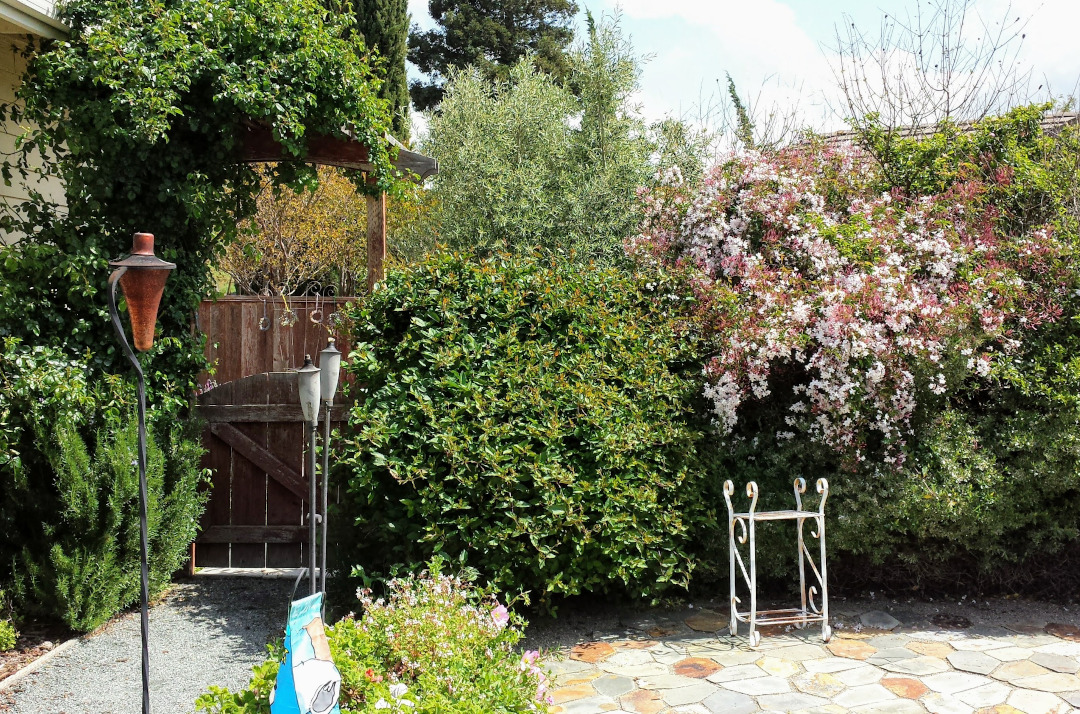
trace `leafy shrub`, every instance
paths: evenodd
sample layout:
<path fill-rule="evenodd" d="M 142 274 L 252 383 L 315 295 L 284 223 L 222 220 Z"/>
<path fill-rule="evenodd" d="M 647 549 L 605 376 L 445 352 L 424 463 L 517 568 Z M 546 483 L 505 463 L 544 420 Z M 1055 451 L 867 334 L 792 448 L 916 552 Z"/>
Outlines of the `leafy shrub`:
<path fill-rule="evenodd" d="M 354 339 L 348 367 L 360 389 L 340 443 L 348 491 L 348 516 L 357 526 L 344 535 L 339 561 L 377 568 L 395 562 L 421 562 L 434 554 L 463 555 L 502 591 L 530 590 L 546 602 L 552 595 L 622 591 L 638 596 L 656 596 L 672 585 L 686 586 L 694 565 L 693 544 L 710 526 L 716 498 L 706 496 L 711 437 L 700 407 L 700 343 L 687 300 L 667 273 L 648 270 L 629 272 L 527 258 L 493 257 L 475 261 L 460 255 L 443 255 L 390 275 L 381 288 L 353 308 Z"/>
<path fill-rule="evenodd" d="M 0 547 L 0 567 L 21 613 L 60 619 L 74 630 L 89 631 L 139 599 L 140 550 L 137 451 L 137 425 L 131 404 L 132 392 L 121 381 L 90 382 L 88 365 L 46 348 L 26 349 L 10 338 L 0 356 L 0 416 L 9 426 L 0 445 L 0 520 L 6 536 Z M 159 593 L 186 558 L 205 499 L 199 492 L 201 446 L 191 424 L 176 424 L 174 413 L 152 413 L 148 437 L 148 500 L 151 592 Z"/>
<path fill-rule="evenodd" d="M 19 634 L 16 630 L 10 619 L 6 617 L 0 617 L 0 652 L 4 652 L 14 648 Z M 0 589 L 0 609 L 7 610 L 7 598 L 4 591 Z"/>
<path fill-rule="evenodd" d="M 456 577 L 440 573 L 440 560 L 434 560 L 431 572 L 389 581 L 389 600 L 373 599 L 369 590 L 358 593 L 363 611 L 361 618 L 348 616 L 326 630 L 333 658 L 342 676 L 341 701 L 343 712 L 394 712 L 484 714 L 547 711 L 547 677 L 537 664 L 538 652 L 518 653 L 514 648 L 521 638 L 524 622 L 489 594 L 470 584 L 475 572 Z M 197 710 L 219 713 L 251 714 L 269 712 L 269 697 L 282 655 L 256 668 L 252 684 L 239 694 L 215 686 L 196 701 Z"/>
<path fill-rule="evenodd" d="M 18 635 L 17 631 L 9 620 L 0 620 L 0 652 L 4 652 L 14 648 Z"/>
<path fill-rule="evenodd" d="M 647 195 L 650 218 L 635 246 L 653 259 L 696 265 L 695 289 L 723 348 L 710 363 L 710 394 L 727 435 L 718 468 L 735 481 L 757 480 L 763 490 L 762 507 L 790 507 L 792 475 L 831 478 L 829 550 L 859 566 L 833 569 L 845 578 L 955 586 L 958 580 L 1021 583 L 1028 577 L 1016 563 L 1031 562 L 1075 542 L 1080 528 L 1080 404 L 1078 271 L 1071 258 L 1078 246 L 1076 199 L 1080 187 L 1076 131 L 1048 137 L 1039 127 L 1044 107 L 1021 109 L 962 132 L 951 126 L 922 140 L 864 136 L 883 165 L 867 162 L 861 151 L 806 145 L 778 153 L 735 155 L 693 190 L 672 183 Z M 774 574 L 791 573 L 783 543 L 761 528 L 758 563 Z"/>

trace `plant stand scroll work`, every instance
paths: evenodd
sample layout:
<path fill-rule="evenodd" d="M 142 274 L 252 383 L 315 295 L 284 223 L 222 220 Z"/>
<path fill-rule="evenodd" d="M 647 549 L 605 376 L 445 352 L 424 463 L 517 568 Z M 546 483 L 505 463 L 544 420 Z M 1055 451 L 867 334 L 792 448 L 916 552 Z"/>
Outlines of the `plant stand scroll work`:
<path fill-rule="evenodd" d="M 828 481 L 823 478 L 817 480 L 816 489 L 821 499 L 817 511 L 803 510 L 802 497 L 806 489 L 805 479 L 796 478 L 794 482 L 795 510 L 757 512 L 758 488 L 756 482 L 748 482 L 746 489 L 750 504 L 747 512 L 735 512 L 731 498 L 735 491 L 730 479 L 724 483 L 724 495 L 728 511 L 730 606 L 730 634 L 737 635 L 738 622 L 748 623 L 749 627 L 749 644 L 755 648 L 760 642 L 760 633 L 757 628 L 763 625 L 794 625 L 799 628 L 815 623 L 822 623 L 822 641 L 829 642 L 832 633 L 829 623 L 824 510 L 829 491 Z M 757 611 L 756 526 L 760 521 L 796 520 L 801 607 L 797 608 Z M 820 571 L 803 535 L 806 520 L 814 521 L 809 535 L 818 542 L 820 550 Z M 737 595 L 737 568 L 740 573 L 745 587 L 749 592 L 749 609 L 740 611 L 738 606 L 743 602 Z M 748 544 L 749 569 L 748 571 L 739 546 Z M 820 610 L 814 599 L 820 594 L 821 604 Z M 808 585 L 807 572 L 808 568 L 813 578 Z"/>

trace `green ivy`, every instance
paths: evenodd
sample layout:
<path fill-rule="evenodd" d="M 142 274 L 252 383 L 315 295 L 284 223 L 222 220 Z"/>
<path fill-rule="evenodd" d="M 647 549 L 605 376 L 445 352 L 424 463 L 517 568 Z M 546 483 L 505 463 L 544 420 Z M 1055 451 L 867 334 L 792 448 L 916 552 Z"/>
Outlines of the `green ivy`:
<path fill-rule="evenodd" d="M 148 375 L 158 397 L 183 401 L 205 365 L 201 334 L 190 325 L 199 301 L 211 290 L 210 267 L 225 245 L 236 237 L 238 221 L 252 214 L 260 181 L 252 166 L 239 163 L 241 130 L 248 119 L 269 126 L 287 155 L 302 156 L 311 135 L 348 132 L 371 147 L 373 185 L 357 181 L 369 191 L 394 189 L 394 178 L 384 134 L 390 124 L 386 103 L 377 97 L 378 82 L 368 64 L 364 46 L 350 30 L 351 16 L 326 12 L 320 0 L 70 0 L 60 6 L 60 18 L 71 30 L 69 39 L 29 44 L 27 69 L 16 102 L 3 107 L 4 118 L 27 128 L 1 170 L 6 181 L 33 176 L 41 153 L 41 174 L 63 181 L 65 206 L 58 206 L 39 194 L 5 212 L 0 227 L 26 236 L 14 246 L 0 248 L 0 336 L 15 335 L 34 343 L 61 346 L 74 355 L 89 351 L 90 365 L 97 371 L 125 370 L 108 321 L 105 290 L 109 259 L 127 252 L 133 231 L 154 232 L 159 256 L 178 265 L 167 286 L 159 326 L 161 338 L 148 358 Z M 274 182 L 299 185 L 316 180 L 312 166 L 282 161 L 273 171 Z"/>

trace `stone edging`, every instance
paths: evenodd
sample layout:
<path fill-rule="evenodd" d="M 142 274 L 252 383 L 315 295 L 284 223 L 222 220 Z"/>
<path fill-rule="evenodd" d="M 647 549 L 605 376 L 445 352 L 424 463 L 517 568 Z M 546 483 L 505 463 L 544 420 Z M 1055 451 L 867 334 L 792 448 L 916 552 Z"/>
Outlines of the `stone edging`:
<path fill-rule="evenodd" d="M 8 677 L 0 681 L 0 691 L 4 691 L 13 687 L 25 678 L 43 666 L 53 657 L 71 648 L 78 642 L 79 638 L 77 637 L 66 641 L 37 658 Z"/>

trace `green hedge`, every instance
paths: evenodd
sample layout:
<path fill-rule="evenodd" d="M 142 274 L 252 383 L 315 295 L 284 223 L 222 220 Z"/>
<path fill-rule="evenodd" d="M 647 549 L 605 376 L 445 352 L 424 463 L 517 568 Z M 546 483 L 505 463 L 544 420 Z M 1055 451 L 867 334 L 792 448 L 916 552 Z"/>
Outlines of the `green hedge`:
<path fill-rule="evenodd" d="M 349 516 L 356 524 L 344 537 L 343 564 L 379 568 L 395 562 L 421 562 L 436 553 L 461 556 L 504 591 L 526 590 L 545 603 L 553 595 L 612 591 L 654 597 L 672 585 L 686 586 L 695 563 L 694 544 L 711 527 L 718 498 L 708 494 L 709 424 L 698 407 L 701 393 L 699 342 L 690 301 L 670 275 L 504 257 L 477 260 L 454 254 L 438 256 L 406 270 L 394 271 L 373 295 L 353 309 L 355 347 L 348 365 L 360 389 L 343 437 Z"/>
<path fill-rule="evenodd" d="M 60 620 L 77 631 L 90 631 L 139 598 L 140 550 L 138 504 L 137 432 L 130 386 L 115 378 L 93 382 L 87 364 L 47 348 L 28 348 L 9 337 L 0 353 L 0 512 L 0 524 L 6 537 L 0 543 L 0 581 L 10 582 L 17 613 Z M 148 477 L 151 592 L 160 592 L 188 555 L 205 499 L 197 490 L 203 474 L 198 465 L 202 452 L 193 424 L 176 422 L 174 413 L 151 413 L 148 444 Z"/>

